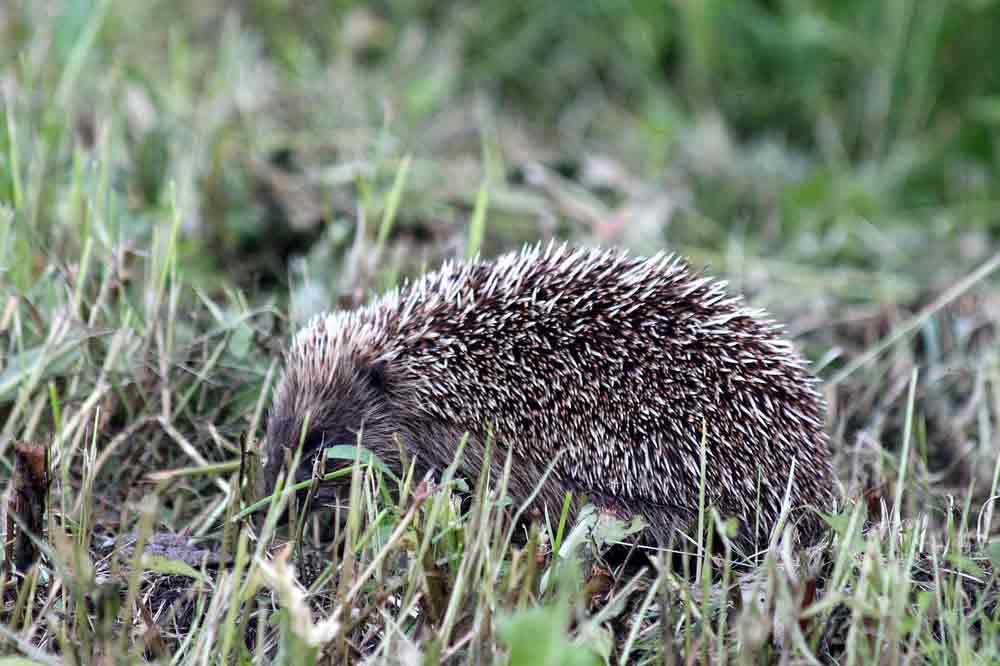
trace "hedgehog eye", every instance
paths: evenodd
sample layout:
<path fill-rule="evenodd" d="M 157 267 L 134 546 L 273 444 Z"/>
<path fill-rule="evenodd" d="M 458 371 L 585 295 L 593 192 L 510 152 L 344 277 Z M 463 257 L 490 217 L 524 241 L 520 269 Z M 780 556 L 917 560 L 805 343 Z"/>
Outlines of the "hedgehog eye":
<path fill-rule="evenodd" d="M 369 384 L 375 389 L 380 392 L 385 392 L 387 381 L 386 378 L 386 361 L 377 361 L 368 368 L 367 377 Z"/>
<path fill-rule="evenodd" d="M 307 435 L 303 445 L 303 455 L 311 454 L 330 445 L 330 443 L 325 431 L 313 431 Z"/>
<path fill-rule="evenodd" d="M 354 429 L 342 428 L 331 432 L 325 429 L 313 432 L 306 436 L 303 448 L 303 456 L 312 455 L 321 450 L 326 450 L 336 446 L 355 446 L 358 442 L 358 431 Z"/>

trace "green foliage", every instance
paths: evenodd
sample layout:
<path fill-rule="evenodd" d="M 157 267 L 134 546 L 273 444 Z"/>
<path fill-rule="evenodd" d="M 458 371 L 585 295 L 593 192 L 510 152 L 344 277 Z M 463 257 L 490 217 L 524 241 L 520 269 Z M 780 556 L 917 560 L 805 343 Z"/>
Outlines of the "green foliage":
<path fill-rule="evenodd" d="M 555 607 L 545 608 L 526 609 L 500 622 L 499 633 L 501 641 L 510 648 L 510 666 L 586 666 L 599 665 L 603 663 L 599 656 L 586 647 L 574 644 L 567 634 L 567 620 L 564 610 Z"/>

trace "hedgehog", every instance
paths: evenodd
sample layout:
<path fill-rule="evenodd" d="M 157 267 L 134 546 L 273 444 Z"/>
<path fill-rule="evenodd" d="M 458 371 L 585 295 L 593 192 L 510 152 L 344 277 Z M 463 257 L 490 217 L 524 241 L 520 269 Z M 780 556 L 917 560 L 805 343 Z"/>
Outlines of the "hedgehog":
<path fill-rule="evenodd" d="M 787 503 L 798 543 L 816 540 L 835 495 L 823 401 L 817 382 L 775 321 L 726 292 L 726 284 L 691 269 L 681 257 L 665 253 L 643 258 L 625 251 L 552 244 L 528 246 L 490 261 L 451 262 L 354 310 L 317 316 L 295 335 L 267 417 L 265 486 L 272 493 L 289 449 L 302 448 L 298 479 L 309 478 L 315 458 L 329 446 L 359 442 L 398 474 L 408 462 L 420 473 L 439 472 L 454 461 L 457 448 L 464 441 L 459 470 L 474 479 L 485 463 L 493 480 L 499 479 L 510 456 L 508 495 L 519 506 L 530 499 L 528 515 L 558 521 L 567 492 L 615 516 L 643 518 L 645 541 L 666 544 L 692 526 L 703 503 L 738 524 L 733 544 L 750 549 L 766 544 Z M 330 502 L 340 498 L 344 482 L 326 481 L 318 488 L 317 501 Z M 705 496 L 701 500 L 703 455 Z"/>

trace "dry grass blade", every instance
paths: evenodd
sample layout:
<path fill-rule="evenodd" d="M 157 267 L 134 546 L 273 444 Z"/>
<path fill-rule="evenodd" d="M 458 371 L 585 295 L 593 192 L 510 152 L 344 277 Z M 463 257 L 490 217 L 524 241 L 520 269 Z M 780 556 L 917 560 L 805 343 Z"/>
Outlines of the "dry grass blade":
<path fill-rule="evenodd" d="M 883 352 L 912 333 L 943 308 L 1000 268 L 1000 253 L 996 253 L 971 273 L 944 292 L 934 301 L 904 323 L 896 327 L 888 336 L 848 363 L 827 381 L 826 385 L 831 388 L 835 387 L 855 372 L 876 360 Z"/>

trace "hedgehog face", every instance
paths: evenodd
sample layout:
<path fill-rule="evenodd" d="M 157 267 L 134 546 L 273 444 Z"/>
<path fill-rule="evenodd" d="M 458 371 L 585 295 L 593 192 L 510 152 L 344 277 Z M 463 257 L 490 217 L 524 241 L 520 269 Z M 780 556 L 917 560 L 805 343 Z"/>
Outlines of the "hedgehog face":
<path fill-rule="evenodd" d="M 356 446 L 361 436 L 361 444 L 384 460 L 398 458 L 398 454 L 394 455 L 393 433 L 398 432 L 398 424 L 387 396 L 383 369 L 377 365 L 353 364 L 325 377 L 306 372 L 293 362 L 289 366 L 276 394 L 269 417 L 267 431 L 267 461 L 265 469 L 265 488 L 267 493 L 273 492 L 278 477 L 285 465 L 286 457 L 292 458 L 301 441 L 302 447 L 301 456 L 294 481 L 302 481 L 311 478 L 316 460 L 332 446 Z M 315 499 L 322 503 L 334 501 L 340 496 L 340 487 L 347 483 L 337 480 L 321 484 Z M 323 466 L 327 473 L 348 462 L 343 460 L 330 460 Z"/>

